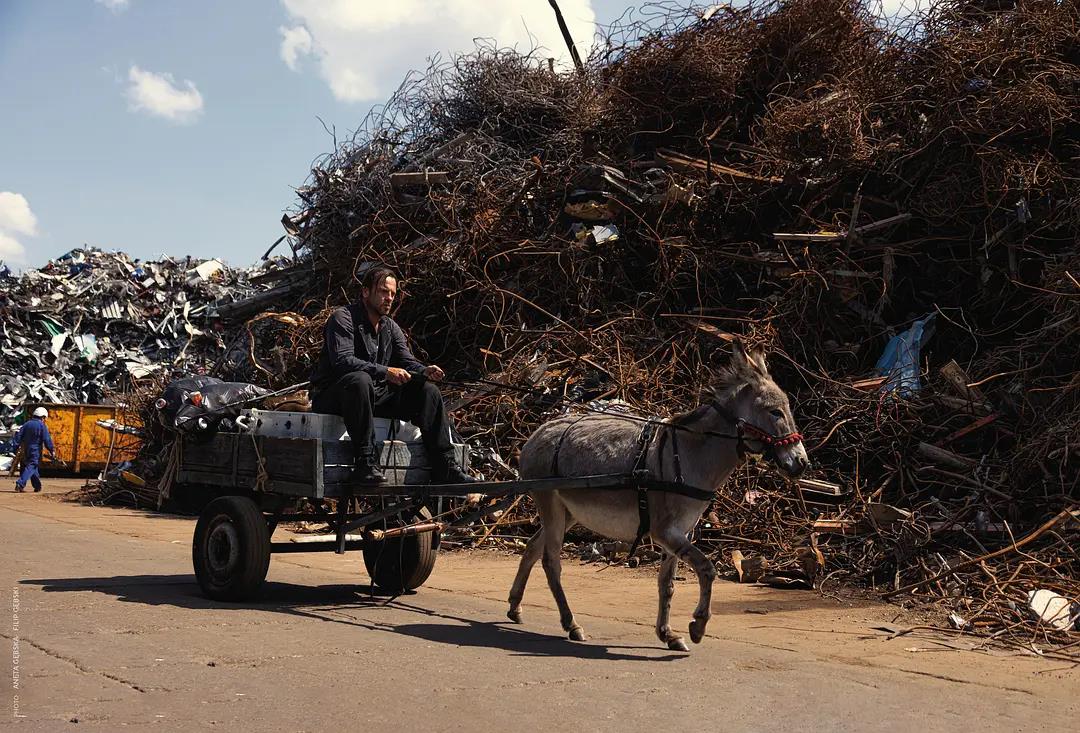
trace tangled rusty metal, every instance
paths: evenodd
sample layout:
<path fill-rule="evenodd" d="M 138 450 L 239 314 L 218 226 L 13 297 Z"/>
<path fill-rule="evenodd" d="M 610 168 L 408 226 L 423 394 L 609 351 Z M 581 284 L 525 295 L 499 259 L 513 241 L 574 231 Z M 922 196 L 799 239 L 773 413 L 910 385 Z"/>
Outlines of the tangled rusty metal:
<path fill-rule="evenodd" d="M 734 334 L 770 346 L 773 375 L 792 395 L 820 480 L 836 491 L 804 491 L 750 465 L 725 487 L 697 538 L 728 563 L 734 551 L 764 557 L 773 568 L 804 567 L 811 547 L 819 585 L 862 584 L 910 603 L 933 602 L 954 614 L 958 633 L 979 633 L 1023 646 L 1080 644 L 1080 636 L 1033 616 L 1025 594 L 1043 588 L 1080 602 L 1080 523 L 1070 514 L 1022 546 L 1024 537 L 1080 503 L 1080 317 L 1080 167 L 1080 51 L 1080 11 L 1075 3 L 1046 0 L 938 0 L 900 25 L 884 23 L 864 0 L 788 0 L 709 9 L 653 3 L 606 30 L 580 75 L 556 69 L 539 50 L 524 54 L 486 45 L 413 76 L 355 133 L 317 163 L 288 224 L 310 284 L 303 298 L 279 305 L 303 314 L 250 326 L 277 335 L 250 340 L 250 362 L 272 359 L 263 371 L 273 387 L 305 379 L 326 310 L 356 296 L 360 272 L 377 261 L 403 274 L 397 316 L 424 355 L 460 379 L 474 377 L 537 388 L 535 395 L 480 385 L 451 395 L 458 427 L 477 446 L 487 475 L 511 479 L 514 454 L 535 427 L 571 401 L 618 399 L 645 413 L 670 414 L 693 404 Z M 889 337 L 932 312 L 938 329 L 921 355 L 921 387 L 906 394 L 885 390 L 874 366 Z M 497 519 L 521 530 L 530 524 L 527 501 Z M 503 538 L 487 526 L 472 537 Z"/>

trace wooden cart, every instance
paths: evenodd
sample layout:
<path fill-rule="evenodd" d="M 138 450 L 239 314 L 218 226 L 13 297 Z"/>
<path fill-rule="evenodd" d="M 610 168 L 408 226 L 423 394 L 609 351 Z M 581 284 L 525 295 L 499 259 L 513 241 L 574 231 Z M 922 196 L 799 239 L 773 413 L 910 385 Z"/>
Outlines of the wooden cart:
<path fill-rule="evenodd" d="M 626 488 L 632 477 L 619 475 L 460 484 L 431 484 L 422 442 L 383 440 L 378 459 L 389 481 L 379 487 L 349 483 L 352 450 L 348 441 L 220 433 L 206 438 L 182 437 L 176 484 L 212 487 L 219 495 L 202 510 L 194 532 L 192 552 L 195 575 L 204 593 L 212 599 L 237 601 L 253 597 L 266 577 L 271 554 L 280 553 L 362 550 L 367 572 L 376 586 L 391 592 L 416 589 L 426 581 L 434 568 L 444 523 L 433 522 L 430 508 L 436 497 L 463 497 L 472 492 L 500 498 L 503 506 L 519 493 L 556 488 Z M 283 521 L 326 522 L 334 534 L 309 540 L 282 542 L 272 540 L 276 527 Z M 450 524 L 465 523 L 499 507 L 498 503 L 457 519 Z M 466 445 L 455 445 L 463 466 L 469 465 Z M 336 499 L 336 511 L 325 510 L 322 499 Z"/>

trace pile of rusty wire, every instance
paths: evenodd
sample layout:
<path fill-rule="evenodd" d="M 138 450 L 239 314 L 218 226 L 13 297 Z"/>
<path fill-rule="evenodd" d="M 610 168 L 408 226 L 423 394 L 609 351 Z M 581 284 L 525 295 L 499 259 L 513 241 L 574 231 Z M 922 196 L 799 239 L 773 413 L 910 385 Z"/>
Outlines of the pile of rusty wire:
<path fill-rule="evenodd" d="M 486 45 L 413 76 L 352 135 L 318 162 L 285 224 L 311 280 L 303 300 L 287 304 L 302 314 L 273 340 L 276 361 L 262 370 L 274 388 L 307 378 L 324 311 L 358 295 L 360 275 L 373 263 L 391 264 L 403 277 L 397 313 L 421 355 L 459 380 L 482 379 L 535 389 L 531 394 L 484 385 L 452 390 L 455 418 L 488 478 L 514 478 L 514 456 L 533 429 L 573 402 L 618 398 L 645 414 L 669 415 L 694 405 L 735 335 L 770 347 L 772 373 L 790 393 L 816 469 L 812 482 L 790 487 L 756 464 L 743 469 L 723 490 L 697 534 L 723 564 L 757 557 L 776 571 L 798 569 L 822 587 L 858 582 L 904 603 L 937 603 L 958 631 L 1028 646 L 1080 644 L 1074 618 L 1049 618 L 1029 601 L 1037 590 L 1080 602 L 1080 444 L 1080 261 L 1076 240 L 1080 227 L 1080 8 L 1054 0 L 937 0 L 902 22 L 882 20 L 865 0 L 754 0 L 742 7 L 688 8 L 653 2 L 606 30 L 580 69 L 559 69 L 540 50 L 525 54 Z M 891 336 L 922 326 L 917 382 L 899 391 L 878 359 Z M 526 501 L 498 518 L 510 529 L 473 531 L 486 541 L 529 531 Z"/>
<path fill-rule="evenodd" d="M 858 582 L 909 602 L 938 601 L 958 628 L 1025 643 L 1076 641 L 1075 631 L 1032 610 L 1027 594 L 1043 589 L 1080 601 L 1077 508 L 1080 450 L 1073 437 L 1080 426 L 1080 282 L 1076 238 L 1080 225 L 1076 110 L 1080 108 L 1080 12 L 1073 3 L 946 0 L 900 22 L 884 22 L 861 0 L 792 0 L 707 9 L 651 3 L 606 31 L 580 71 L 555 69 L 539 51 L 527 55 L 485 46 L 412 77 L 355 135 L 318 163 L 289 223 L 314 278 L 308 312 L 342 303 L 371 262 L 389 263 L 402 273 L 404 297 L 397 314 L 422 352 L 455 374 L 539 389 L 537 395 L 479 385 L 452 395 L 457 421 L 492 478 L 513 478 L 513 455 L 536 426 L 572 402 L 617 398 L 648 414 L 670 414 L 693 405 L 734 334 L 770 346 L 773 373 L 792 395 L 817 468 L 816 484 L 788 487 L 758 465 L 746 468 L 725 488 L 698 535 L 722 563 L 757 556 L 777 570 L 808 567 L 806 557 L 820 558 L 820 584 Z M 874 367 L 888 339 L 931 315 L 936 330 L 921 349 L 919 385 L 900 395 Z M 310 358 L 297 348 L 296 370 L 278 370 L 281 383 L 304 377 Z M 528 505 L 498 517 L 517 531 L 528 530 Z M 489 541 L 513 529 L 474 532 Z"/>

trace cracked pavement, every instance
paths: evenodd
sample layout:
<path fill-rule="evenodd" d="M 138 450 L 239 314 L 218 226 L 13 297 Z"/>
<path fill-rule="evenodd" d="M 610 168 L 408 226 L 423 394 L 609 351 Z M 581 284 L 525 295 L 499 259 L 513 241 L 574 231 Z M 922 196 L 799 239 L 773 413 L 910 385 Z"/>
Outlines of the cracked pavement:
<path fill-rule="evenodd" d="M 276 555 L 262 597 L 248 604 L 218 604 L 202 597 L 191 573 L 190 545 L 195 520 L 114 508 L 95 508 L 62 502 L 58 495 L 79 483 L 52 479 L 42 495 L 0 492 L 1 573 L 6 597 L 0 634 L 10 648 L 18 637 L 19 690 L 12 690 L 13 675 L 4 674 L 4 728 L 32 730 L 113 730 L 127 726 L 184 729 L 319 731 L 346 725 L 387 729 L 619 730 L 714 729 L 728 731 L 928 731 L 1072 729 L 1080 709 L 1075 695 L 1080 671 L 1060 661 L 972 650 L 964 638 L 908 635 L 891 639 L 886 629 L 904 626 L 895 607 L 842 603 L 808 592 L 751 587 L 718 580 L 708 637 L 688 654 L 671 653 L 654 638 L 655 571 L 597 567 L 564 560 L 565 585 L 573 609 L 590 638 L 585 644 L 565 641 L 539 565 L 526 593 L 522 626 L 507 622 L 505 600 L 518 558 L 488 551 L 442 554 L 430 581 L 416 593 L 394 599 L 371 594 L 359 553 Z M 684 629 L 697 594 L 691 572 L 681 570 L 672 615 Z M 18 629 L 11 622 L 17 593 Z"/>

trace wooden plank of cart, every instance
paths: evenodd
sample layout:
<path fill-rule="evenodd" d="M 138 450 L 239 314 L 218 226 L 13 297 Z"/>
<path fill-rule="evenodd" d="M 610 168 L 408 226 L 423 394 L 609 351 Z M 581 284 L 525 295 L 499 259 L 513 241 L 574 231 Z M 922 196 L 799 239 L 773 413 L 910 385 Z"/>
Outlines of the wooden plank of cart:
<path fill-rule="evenodd" d="M 378 419 L 375 430 L 380 463 L 389 481 L 380 487 L 349 482 L 352 444 L 343 438 L 344 424 L 335 416 L 301 413 L 252 410 L 243 413 L 249 432 L 182 437 L 175 493 L 187 485 L 213 488 L 218 495 L 201 511 L 193 537 L 193 570 L 204 593 L 212 599 L 237 601 L 253 597 L 264 582 L 273 553 L 362 551 L 367 572 L 374 584 L 391 593 L 416 589 L 425 582 L 434 568 L 442 531 L 451 526 L 468 522 L 499 507 L 489 506 L 448 523 L 435 522 L 430 509 L 439 497 L 461 497 L 474 492 L 508 503 L 517 494 L 554 489 L 621 488 L 630 485 L 631 475 L 616 475 L 460 484 L 432 484 L 419 432 L 410 424 Z M 274 542 L 273 535 L 280 522 L 325 522 L 333 534 Z M 461 464 L 469 466 L 468 446 L 454 442 Z M 322 499 L 335 499 L 336 509 L 329 511 Z"/>

